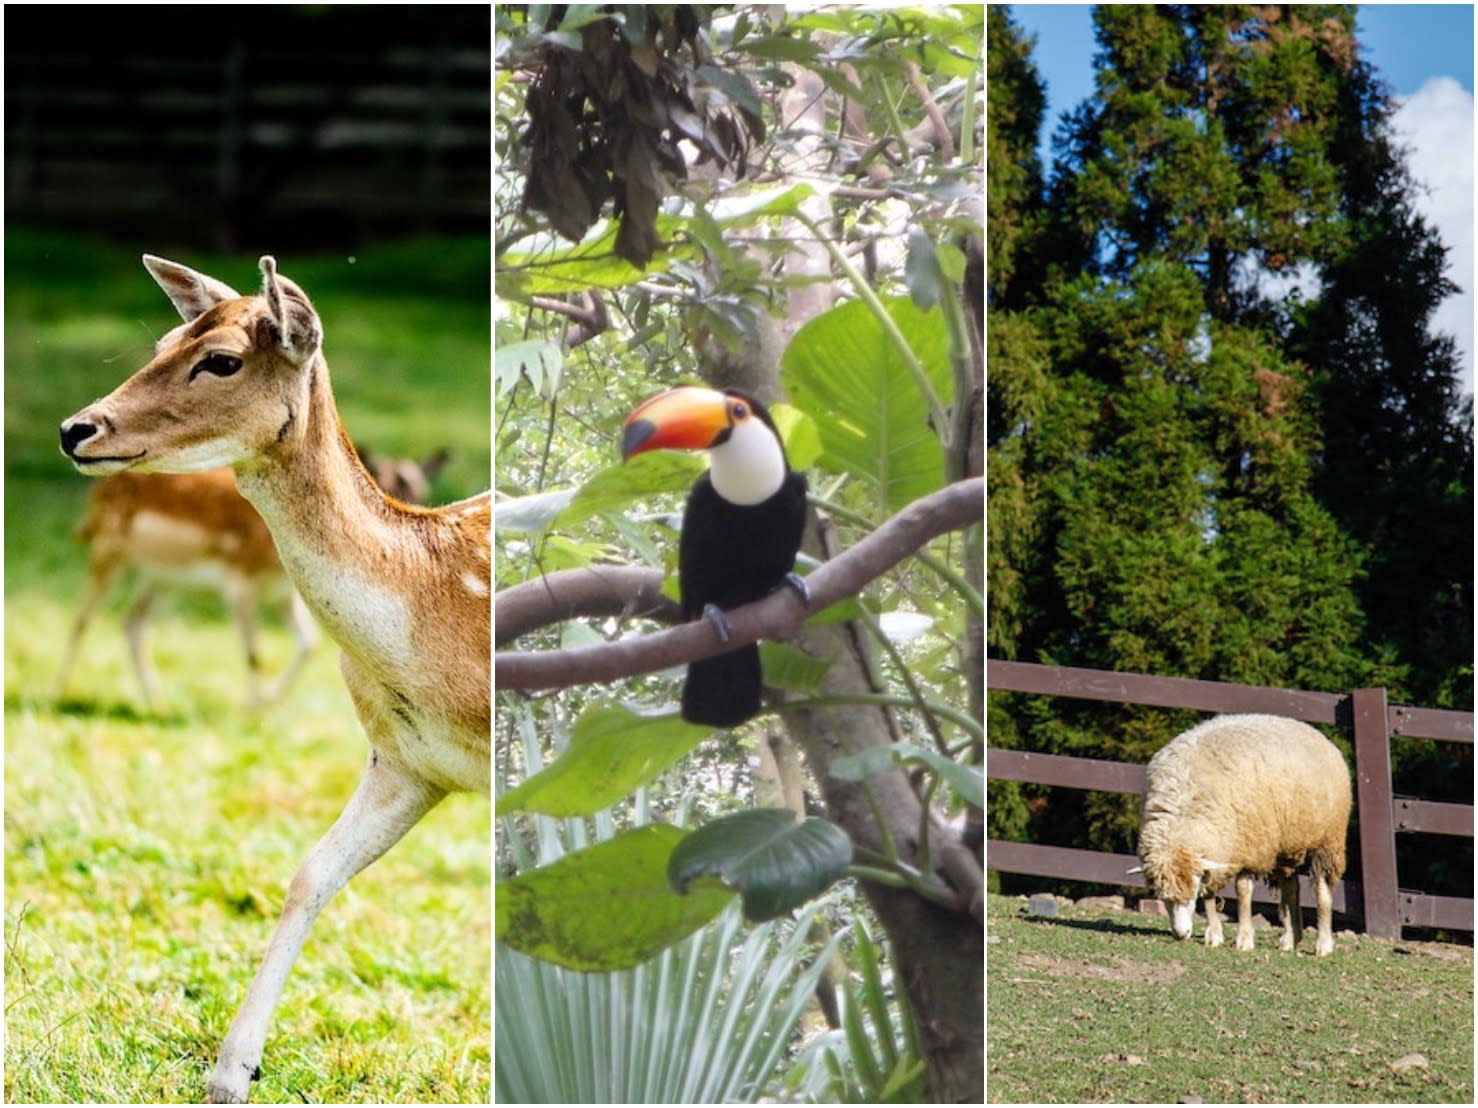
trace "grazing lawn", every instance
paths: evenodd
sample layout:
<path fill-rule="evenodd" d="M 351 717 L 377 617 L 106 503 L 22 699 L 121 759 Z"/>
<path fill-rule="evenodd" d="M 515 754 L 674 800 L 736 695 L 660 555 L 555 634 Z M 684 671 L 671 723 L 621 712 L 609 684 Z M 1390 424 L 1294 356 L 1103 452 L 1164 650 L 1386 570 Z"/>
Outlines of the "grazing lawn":
<path fill-rule="evenodd" d="M 10 1102 L 199 1102 L 216 1052 L 263 952 L 293 872 L 348 799 L 368 751 L 338 673 L 337 650 L 324 640 L 288 699 L 254 715 L 245 710 L 244 659 L 219 598 L 209 594 L 162 603 L 149 633 L 163 705 L 146 712 L 129 668 L 120 622 L 129 592 L 122 588 L 91 626 L 67 698 L 57 702 L 54 685 L 65 635 L 82 585 L 85 551 L 70 538 L 90 487 L 57 451 L 57 423 L 149 360 L 153 341 L 179 319 L 137 259 L 142 249 L 160 251 L 248 292 L 257 286 L 255 256 L 179 256 L 144 242 L 137 251 L 11 230 L 6 239 L 5 420 L 5 1101 Z M 290 978 L 268 1040 L 255 1100 L 388 1103 L 487 1101 L 490 1093 L 491 931 L 490 806 L 484 797 L 454 796 L 336 898 L 321 915 Z M 278 258 L 281 271 L 304 287 L 320 311 L 339 410 L 352 436 L 382 453 L 420 457 L 448 445 L 454 459 L 434 485 L 433 502 L 445 502 L 489 487 L 488 242 L 441 240 L 364 251 L 357 257 Z M 274 617 L 264 619 L 263 669 L 270 676 L 291 656 L 291 638 Z"/>
<path fill-rule="evenodd" d="M 1194 942 L 1174 942 L 1165 918 L 1065 908 L 1053 919 L 1030 918 L 1021 899 L 992 895 L 988 905 L 987 1096 L 991 1103 L 1179 1102 L 1292 1103 L 1473 1103 L 1473 950 L 1469 946 L 1381 941 L 1337 933 L 1334 955 L 1314 958 L 1311 912 L 1301 949 L 1293 954 L 1277 950 L 1277 931 L 1259 930 L 1254 952 L 1233 950 L 1229 926 L 1225 946 L 1204 947 L 1198 918 Z"/>

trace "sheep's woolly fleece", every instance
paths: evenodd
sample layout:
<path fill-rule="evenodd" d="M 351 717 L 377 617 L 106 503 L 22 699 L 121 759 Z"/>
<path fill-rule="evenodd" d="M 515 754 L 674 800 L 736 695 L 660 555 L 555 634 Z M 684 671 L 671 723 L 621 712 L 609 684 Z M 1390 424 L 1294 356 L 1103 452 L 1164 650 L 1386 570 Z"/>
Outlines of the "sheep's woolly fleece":
<path fill-rule="evenodd" d="M 1205 889 L 1214 891 L 1243 871 L 1259 876 L 1300 865 L 1309 854 L 1324 866 L 1331 882 L 1339 879 L 1345 866 L 1345 836 L 1352 801 L 1348 768 L 1339 750 L 1314 728 L 1295 720 L 1265 715 L 1219 716 L 1179 735 L 1157 753 L 1147 767 L 1139 849 L 1146 877 L 1161 896 L 1190 900 L 1199 893 L 1194 882 L 1205 860 L 1216 864 L 1205 873 Z"/>

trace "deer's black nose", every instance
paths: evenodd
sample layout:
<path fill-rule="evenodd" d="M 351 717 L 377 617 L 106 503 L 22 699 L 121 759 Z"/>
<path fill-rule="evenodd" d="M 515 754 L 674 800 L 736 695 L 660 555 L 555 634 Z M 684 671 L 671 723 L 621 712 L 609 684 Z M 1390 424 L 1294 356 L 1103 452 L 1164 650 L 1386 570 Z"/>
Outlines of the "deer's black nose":
<path fill-rule="evenodd" d="M 98 428 L 94 424 L 83 421 L 72 423 L 62 423 L 60 430 L 61 449 L 70 458 L 75 456 L 76 448 L 97 433 Z"/>

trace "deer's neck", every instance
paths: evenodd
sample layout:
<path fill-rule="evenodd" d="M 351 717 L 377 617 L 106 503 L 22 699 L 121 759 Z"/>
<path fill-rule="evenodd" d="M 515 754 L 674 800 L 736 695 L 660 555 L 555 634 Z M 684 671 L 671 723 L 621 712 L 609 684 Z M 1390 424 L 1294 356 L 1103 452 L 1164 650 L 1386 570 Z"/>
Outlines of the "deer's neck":
<path fill-rule="evenodd" d="M 277 444 L 260 460 L 237 468 L 238 488 L 265 519 L 290 577 L 322 626 L 348 652 L 376 672 L 388 672 L 410 648 L 410 593 L 426 570 L 425 549 L 417 534 L 416 512 L 391 504 L 365 471 L 340 424 L 325 364 L 320 354 L 308 374 L 299 410 L 287 410 Z"/>

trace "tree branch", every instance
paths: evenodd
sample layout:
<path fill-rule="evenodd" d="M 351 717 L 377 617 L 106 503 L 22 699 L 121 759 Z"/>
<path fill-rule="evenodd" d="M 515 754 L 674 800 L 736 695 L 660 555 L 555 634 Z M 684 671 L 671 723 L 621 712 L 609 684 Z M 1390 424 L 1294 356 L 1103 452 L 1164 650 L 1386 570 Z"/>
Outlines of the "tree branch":
<path fill-rule="evenodd" d="M 597 565 L 555 572 L 500 591 L 495 598 L 495 644 L 501 646 L 542 627 L 582 616 L 643 616 L 667 623 L 681 622 L 680 605 L 660 592 L 664 576 L 660 570 L 637 566 Z"/>
<path fill-rule="evenodd" d="M 494 679 L 496 688 L 530 691 L 613 681 L 713 656 L 763 638 L 784 639 L 794 634 L 807 616 L 842 599 L 860 593 L 866 585 L 938 535 L 974 524 L 983 517 L 984 478 L 974 478 L 956 483 L 913 502 L 845 552 L 807 576 L 812 608 L 808 611 L 791 589 L 781 589 L 765 598 L 727 613 L 731 634 L 729 643 L 719 643 L 708 621 L 698 620 L 667 630 L 594 646 L 552 651 L 494 653 Z M 498 595 L 495 616 L 500 643 L 539 626 L 525 621 L 512 625 L 512 634 L 503 625 L 505 596 L 519 590 L 548 589 L 551 577 L 539 582 L 530 582 Z M 543 610 L 561 612 L 557 619 L 581 613 L 567 605 L 550 608 L 546 601 Z M 610 574 L 610 567 L 598 567 L 596 573 Z M 514 607 L 507 618 L 513 620 L 520 608 Z"/>
<path fill-rule="evenodd" d="M 952 161 L 955 156 L 955 145 L 949 125 L 943 112 L 934 98 L 918 66 L 912 62 L 905 62 L 905 70 L 914 92 L 919 98 L 927 118 L 933 129 L 938 149 L 944 162 Z"/>

